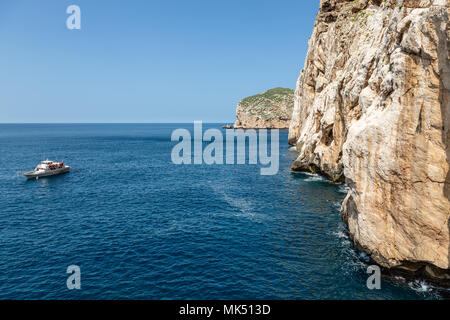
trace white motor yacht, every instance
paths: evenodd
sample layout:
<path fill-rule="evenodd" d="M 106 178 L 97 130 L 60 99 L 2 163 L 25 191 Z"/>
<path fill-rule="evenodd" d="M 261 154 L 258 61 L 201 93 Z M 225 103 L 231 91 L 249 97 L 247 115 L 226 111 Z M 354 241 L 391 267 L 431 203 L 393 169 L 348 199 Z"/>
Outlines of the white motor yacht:
<path fill-rule="evenodd" d="M 41 177 L 45 177 L 50 176 L 66 173 L 70 171 L 70 166 L 64 165 L 64 162 L 59 162 L 51 161 L 47 159 L 47 160 L 40 162 L 33 171 L 25 172 L 23 175 L 28 179 L 33 179 L 33 178 L 37 179 Z"/>

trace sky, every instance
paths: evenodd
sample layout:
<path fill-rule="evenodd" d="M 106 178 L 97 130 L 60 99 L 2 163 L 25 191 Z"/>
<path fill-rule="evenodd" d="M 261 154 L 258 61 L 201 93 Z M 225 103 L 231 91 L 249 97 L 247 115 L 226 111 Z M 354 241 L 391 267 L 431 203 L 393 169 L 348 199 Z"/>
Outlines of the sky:
<path fill-rule="evenodd" d="M 275 87 L 295 88 L 296 81 L 305 59 L 308 42 L 320 1 L 278 0 L 229 0 L 225 1 L 205 0 L 94 0 L 0 0 L 0 123 L 66 123 L 191 122 L 195 120 L 224 123 L 234 122 L 236 105 L 241 99 Z M 81 10 L 81 30 L 68 30 L 66 8 L 71 5 L 78 5 Z"/>

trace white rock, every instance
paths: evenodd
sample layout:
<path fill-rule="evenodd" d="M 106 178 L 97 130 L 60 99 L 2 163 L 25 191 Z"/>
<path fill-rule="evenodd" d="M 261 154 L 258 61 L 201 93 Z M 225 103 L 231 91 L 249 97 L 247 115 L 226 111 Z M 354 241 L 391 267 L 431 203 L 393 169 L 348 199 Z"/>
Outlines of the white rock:
<path fill-rule="evenodd" d="M 449 229 L 450 203 L 450 48 L 448 19 L 450 12 L 448 0 L 358 1 L 320 0 L 321 9 L 316 20 L 304 68 L 297 82 L 293 115 L 290 127 L 289 142 L 297 147 L 300 155 L 293 165 L 293 170 L 309 170 L 322 173 L 335 181 L 346 179 L 350 189 L 342 207 L 342 215 L 356 244 L 381 265 L 415 270 L 423 267 L 431 277 L 450 279 Z"/>

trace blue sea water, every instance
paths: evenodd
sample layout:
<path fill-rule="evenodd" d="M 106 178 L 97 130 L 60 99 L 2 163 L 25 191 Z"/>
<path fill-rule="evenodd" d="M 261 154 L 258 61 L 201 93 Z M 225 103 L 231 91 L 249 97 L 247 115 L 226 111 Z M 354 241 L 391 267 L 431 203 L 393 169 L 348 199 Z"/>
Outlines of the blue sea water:
<path fill-rule="evenodd" d="M 260 176 L 259 165 L 176 165 L 171 162 L 171 150 L 176 143 L 170 141 L 172 130 L 179 128 L 192 129 L 192 124 L 1 124 L 0 132 L 0 299 L 430 299 L 439 298 L 431 287 L 421 283 L 399 283 L 383 278 L 381 290 L 369 290 L 366 285 L 367 279 L 365 257 L 353 248 L 339 216 L 339 209 L 346 192 L 345 187 L 334 185 L 317 176 L 291 173 L 290 166 L 296 155 L 287 146 L 287 131 L 280 131 L 280 172 L 273 176 Z M 70 174 L 28 181 L 18 173 L 33 169 L 42 158 L 64 161 L 73 168 Z M 67 290 L 68 265 L 78 265 L 81 269 L 81 290 Z M 207 124 L 205 128 L 220 128 L 219 124 Z"/>

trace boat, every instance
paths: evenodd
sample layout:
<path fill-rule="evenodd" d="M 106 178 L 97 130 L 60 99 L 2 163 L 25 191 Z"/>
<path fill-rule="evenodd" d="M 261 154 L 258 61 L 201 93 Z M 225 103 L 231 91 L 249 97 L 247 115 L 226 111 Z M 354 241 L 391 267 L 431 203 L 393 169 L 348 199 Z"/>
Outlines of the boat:
<path fill-rule="evenodd" d="M 23 173 L 24 176 L 28 179 L 38 179 L 42 177 L 45 177 L 57 175 L 69 172 L 70 170 L 70 166 L 65 165 L 63 161 L 61 162 L 57 162 L 53 161 L 46 159 L 48 160 L 42 161 L 40 162 L 33 171 L 31 171 Z"/>

